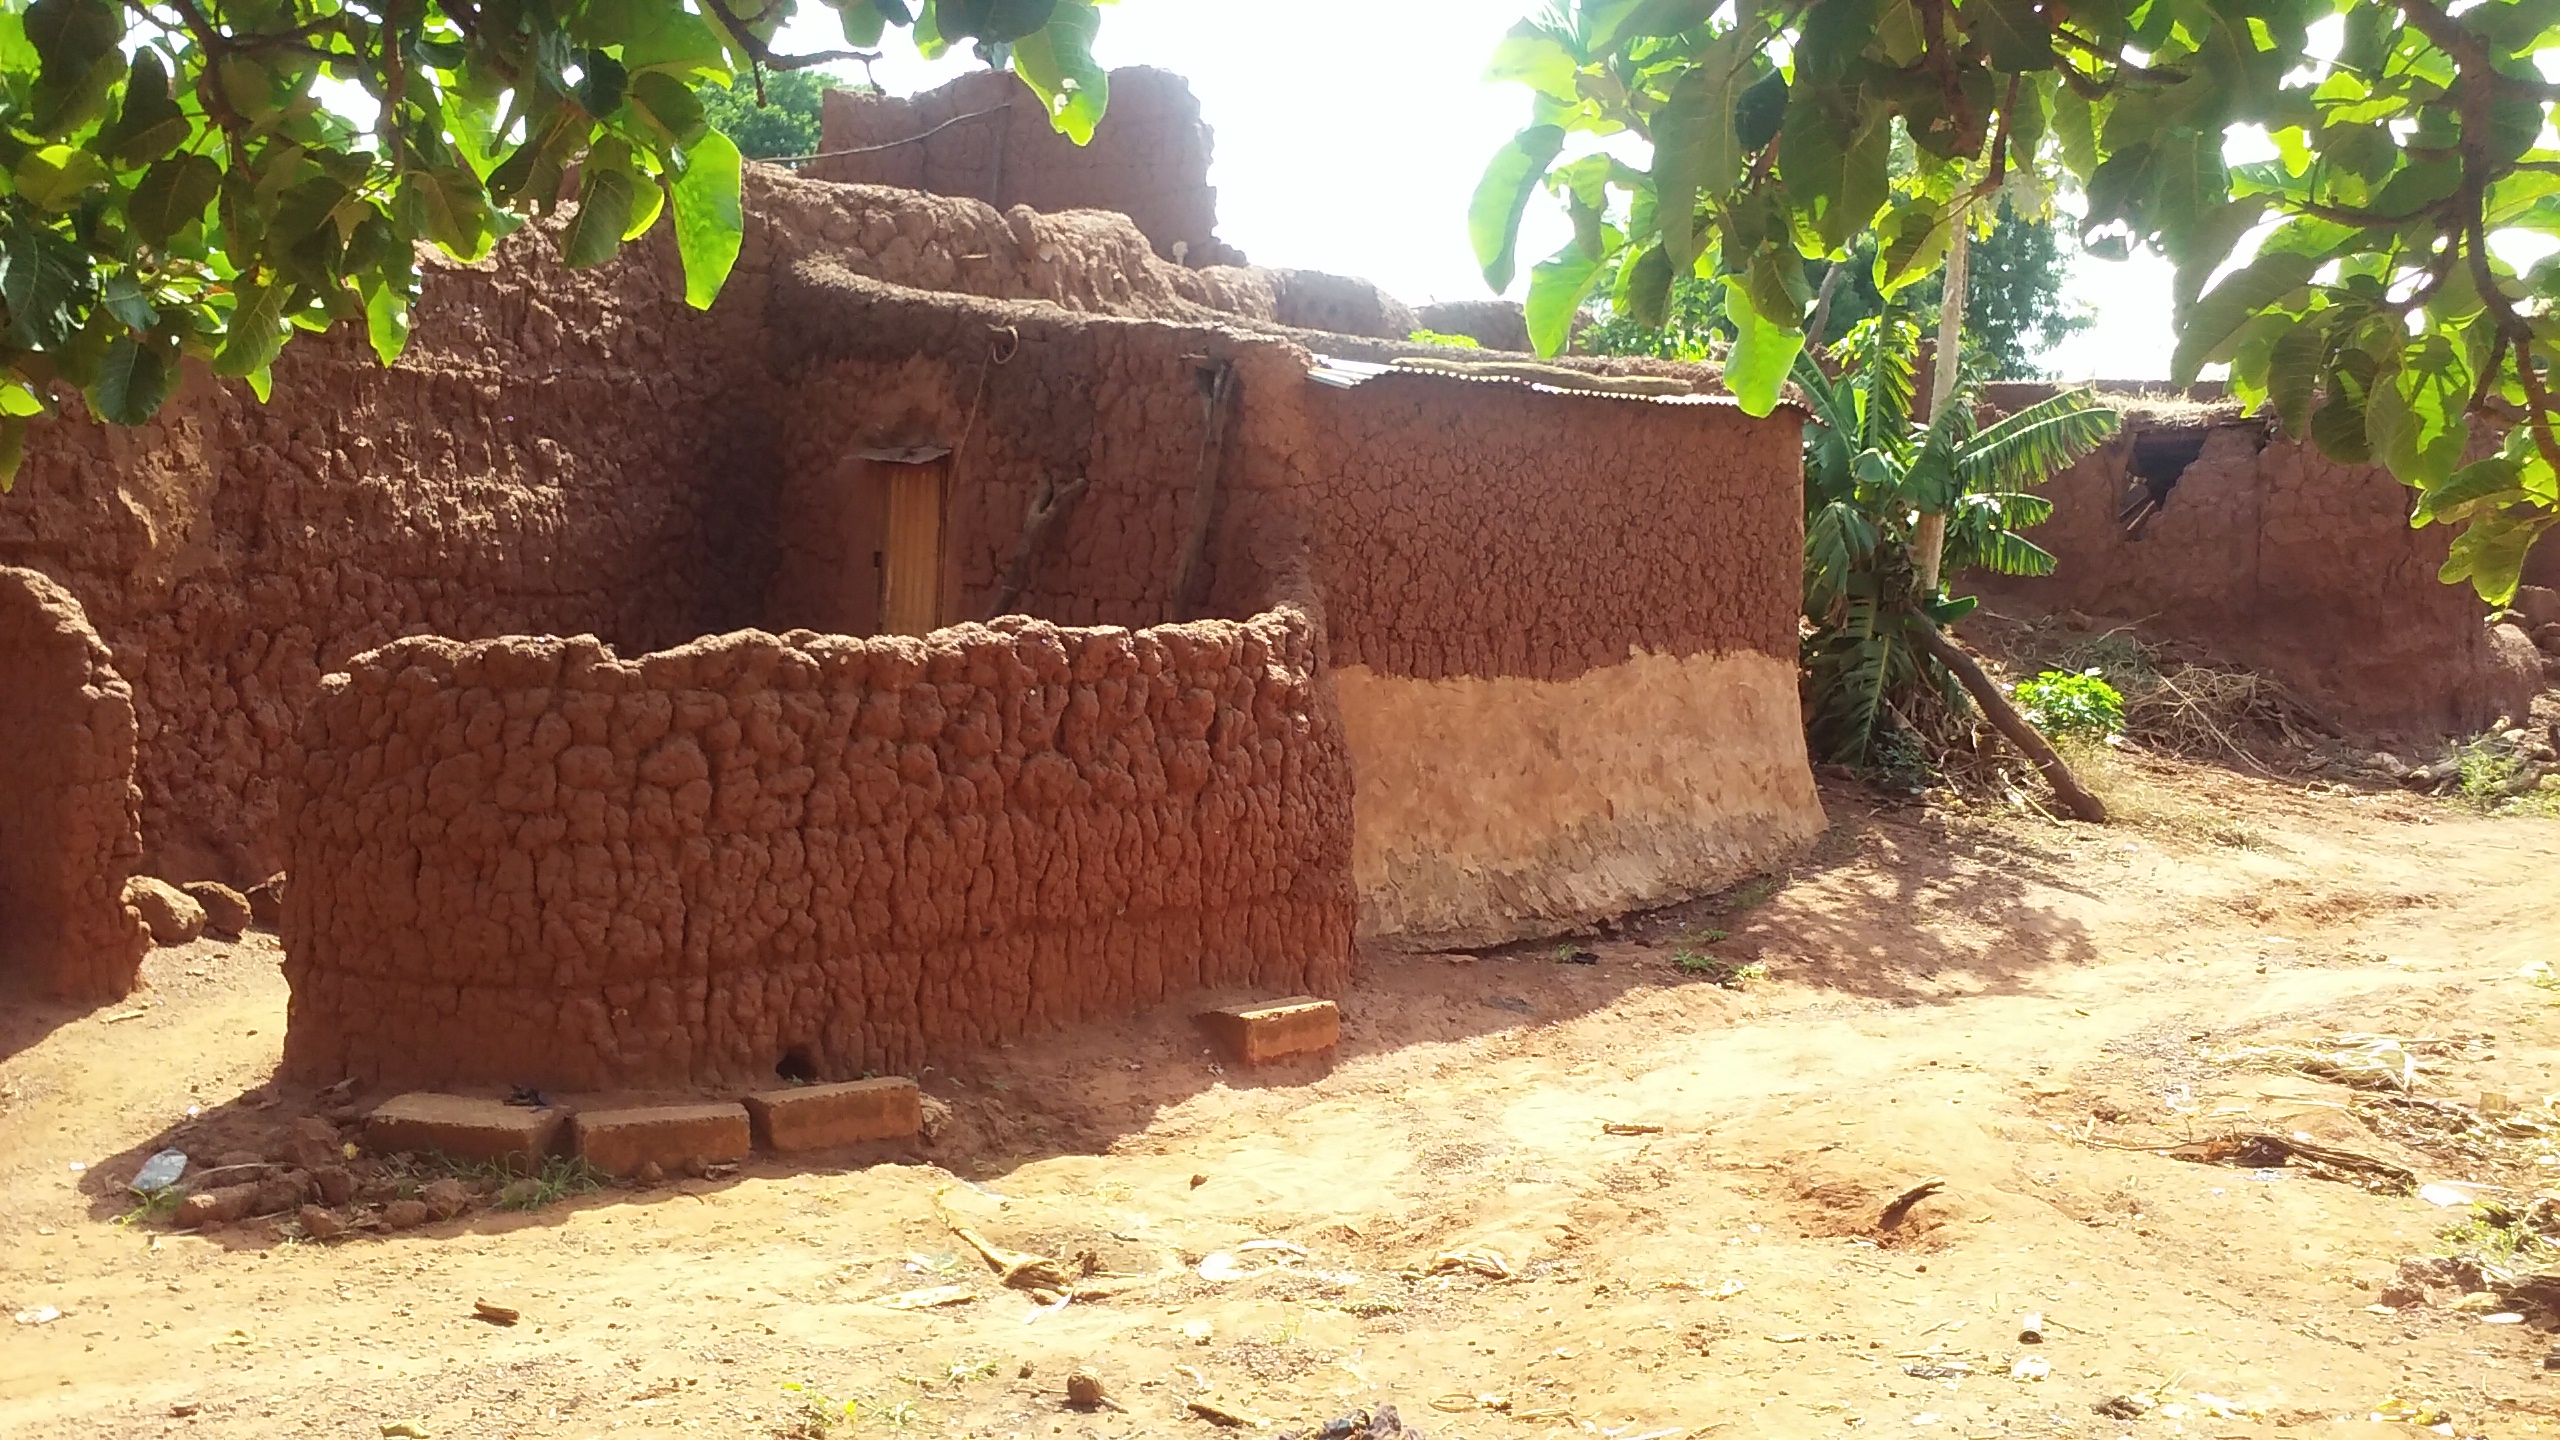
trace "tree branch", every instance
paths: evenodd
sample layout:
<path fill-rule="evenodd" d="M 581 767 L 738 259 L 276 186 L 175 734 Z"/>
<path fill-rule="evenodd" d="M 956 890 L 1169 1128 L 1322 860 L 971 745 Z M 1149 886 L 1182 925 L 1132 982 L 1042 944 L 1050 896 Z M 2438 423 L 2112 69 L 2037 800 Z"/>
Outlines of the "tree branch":
<path fill-rule="evenodd" d="M 733 40 L 748 53 L 755 66 L 780 71 L 793 71 L 844 60 L 866 61 L 879 59 L 879 55 L 856 51 L 828 51 L 796 56 L 777 55 L 739 19 L 725 0 L 703 0 L 703 4 Z"/>

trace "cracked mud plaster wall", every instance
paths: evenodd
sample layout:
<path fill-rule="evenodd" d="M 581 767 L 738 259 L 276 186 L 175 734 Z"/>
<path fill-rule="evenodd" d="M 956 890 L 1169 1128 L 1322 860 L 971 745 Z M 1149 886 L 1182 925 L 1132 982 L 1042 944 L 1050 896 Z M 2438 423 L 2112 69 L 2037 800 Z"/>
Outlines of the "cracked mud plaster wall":
<path fill-rule="evenodd" d="M 1500 384 L 1387 375 L 1350 390 L 1305 389 L 1309 503 L 1322 537 L 1314 572 L 1326 598 L 1329 650 L 1355 773 L 1355 869 L 1364 935 L 1486 942 L 1558 929 L 1733 882 L 1782 860 L 1824 828 L 1795 697 L 1800 416 L 1790 409 L 1757 421 L 1731 405 L 1567 396 Z"/>
<path fill-rule="evenodd" d="M 754 1083 L 797 1049 L 827 1078 L 911 1069 L 936 1051 L 1132 1009 L 1202 986 L 1329 994 L 1347 979 L 1351 933 L 1349 770 L 1328 695 L 1313 678 L 1318 637 L 1300 611 L 1132 632 L 1020 621 L 873 640 L 741 632 L 627 660 L 590 641 L 411 639 L 361 657 L 326 685 L 305 722 L 307 757 L 290 811 L 294 877 L 282 917 L 293 996 L 285 1062 L 293 1074 L 400 1085 L 498 1079 L 563 1087 Z"/>
<path fill-rule="evenodd" d="M 1239 262 L 1242 257 L 1215 239 L 1215 189 L 1206 183 L 1214 138 L 1184 77 L 1158 68 L 1132 67 L 1111 71 L 1109 105 L 1089 144 L 1080 147 L 1054 129 L 1035 94 L 1007 71 L 969 74 L 933 90 L 904 98 L 830 89 L 823 99 L 821 152 L 885 146 L 865 154 L 833 154 L 810 165 L 805 173 L 816 179 L 888 186 L 977 199 L 1002 209 L 1023 203 L 1038 211 L 1104 210 L 1130 217 L 1160 257 L 1196 266 Z M 999 114 L 959 120 L 1001 106 Z"/>
<path fill-rule="evenodd" d="M 2257 425 L 2217 425 L 2138 538 L 2117 522 L 2126 491 L 2126 440 L 2118 439 L 2045 484 L 2055 514 L 2029 536 L 2058 558 L 2057 572 L 2042 578 L 1975 576 L 1983 593 L 2046 609 L 2141 620 L 2146 634 L 2192 641 L 2220 657 L 2271 674 L 2332 717 L 2361 728 L 2434 733 L 2473 732 L 2502 714 L 2520 717 L 2541 680 L 2532 659 L 2510 660 L 2484 625 L 2486 609 L 2467 586 L 2447 586 L 2437 579 L 2453 530 L 2408 526 L 2411 492 L 2381 468 L 2329 462 L 2310 445 L 2273 438 L 2260 449 Z"/>
<path fill-rule="evenodd" d="M 19 568 L 0 568 L 0 653 L 9 668 L 0 686 L 0 973 L 31 978 L 36 989 L 65 998 L 108 1000 L 130 992 L 148 942 L 141 918 L 123 904 L 123 885 L 140 853 L 139 800 L 132 778 L 136 734 L 132 695 L 72 595 L 39 573 Z"/>

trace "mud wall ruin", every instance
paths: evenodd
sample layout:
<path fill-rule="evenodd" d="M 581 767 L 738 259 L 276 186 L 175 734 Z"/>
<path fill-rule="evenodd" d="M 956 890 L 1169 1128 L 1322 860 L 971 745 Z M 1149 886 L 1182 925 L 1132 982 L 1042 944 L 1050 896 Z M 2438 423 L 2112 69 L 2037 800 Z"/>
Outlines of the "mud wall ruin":
<path fill-rule="evenodd" d="M 1984 594 L 2041 608 L 2140 621 L 2146 633 L 2180 639 L 2281 680 L 2324 713 L 2354 728 L 2434 734 L 2475 731 L 2502 715 L 2521 717 L 2542 680 L 2530 643 L 2513 641 L 2486 625 L 2487 609 L 2468 588 L 2437 580 L 2453 531 L 2445 527 L 2410 528 L 2411 492 L 2379 466 L 2338 464 L 2228 407 L 2156 406 L 2128 398 L 2124 434 L 2044 485 L 2055 514 L 2029 537 L 2060 561 L 2049 578 L 1976 577 Z M 2169 484 L 2151 482 L 2161 501 L 2146 518 L 2132 451 L 2182 429 L 2197 452 Z M 2011 409 L 2051 391 L 2003 386 L 1993 401 Z"/>
<path fill-rule="evenodd" d="M 1109 104 L 1089 144 L 1080 147 L 1053 128 L 1036 95 L 1006 71 L 981 71 L 908 98 L 832 89 L 823 98 L 821 156 L 803 171 L 814 179 L 884 186 L 978 199 L 1000 210 L 1023 204 L 1037 211 L 1104 210 L 1127 216 L 1163 259 L 1196 266 L 1243 263 L 1243 256 L 1215 238 L 1215 190 L 1207 183 L 1213 136 L 1184 78 L 1157 68 L 1131 67 L 1109 72 Z"/>
<path fill-rule="evenodd" d="M 123 903 L 124 883 L 140 853 L 139 798 L 133 779 L 136 732 L 132 694 L 72 595 L 42 575 L 25 569 L 0 568 L 0 774 L 0 975 L 29 977 L 37 989 L 63 998 L 101 1000 L 126 994 L 149 942 L 140 916 Z"/>
<path fill-rule="evenodd" d="M 1247 622 L 1075 631 L 1018 619 L 912 639 L 735 634 L 625 661 L 592 640 L 406 641 L 359 658 L 325 686 L 305 725 L 306 775 L 290 813 L 296 864 L 283 915 L 294 1001 L 286 1064 L 298 1074 L 414 1083 L 497 1076 L 556 1087 L 769 1081 L 786 1056 L 828 1078 L 911 1069 L 940 1048 L 987 1043 L 1215 985 L 1291 994 L 1338 989 L 1350 965 L 1349 774 L 1331 710 L 1315 680 L 1316 635 L 1305 615 L 1285 611 Z"/>

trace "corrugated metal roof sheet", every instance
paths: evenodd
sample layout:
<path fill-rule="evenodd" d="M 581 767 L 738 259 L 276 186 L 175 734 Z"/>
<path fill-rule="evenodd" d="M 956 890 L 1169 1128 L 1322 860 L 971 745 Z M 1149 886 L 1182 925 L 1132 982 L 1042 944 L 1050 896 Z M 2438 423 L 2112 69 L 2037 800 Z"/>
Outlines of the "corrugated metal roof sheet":
<path fill-rule="evenodd" d="M 1551 385 L 1516 376 L 1468 374 L 1417 367 L 1402 367 L 1317 354 L 1309 375 L 1310 382 L 1334 388 L 1351 389 L 1386 373 L 1444 382 L 1508 385 L 1567 397 L 1687 406 L 1741 407 L 1734 396 L 1709 394 L 1642 395 Z M 1777 408 L 1795 410 L 1800 416 L 1806 413 L 1795 401 L 1782 399 Z"/>

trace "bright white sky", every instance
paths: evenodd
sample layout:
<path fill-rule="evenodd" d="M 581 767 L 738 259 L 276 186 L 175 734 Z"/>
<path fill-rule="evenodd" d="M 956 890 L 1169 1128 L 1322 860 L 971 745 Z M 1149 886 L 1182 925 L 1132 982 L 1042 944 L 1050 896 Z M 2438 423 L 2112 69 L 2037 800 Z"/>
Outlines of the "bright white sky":
<path fill-rule="evenodd" d="M 1205 3 L 1201 0 L 1121 0 L 1105 8 L 1097 57 L 1109 66 L 1148 64 L 1186 75 L 1215 133 L 1214 168 L 1221 236 L 1258 263 L 1364 276 L 1409 302 L 1483 297 L 1487 292 L 1469 251 L 1464 224 L 1467 203 L 1487 158 L 1528 118 L 1526 89 L 1482 80 L 1484 64 L 1504 31 L 1539 5 L 1539 0 L 1298 0 L 1280 7 Z M 2173 342 L 2169 324 L 2170 268 L 2164 260 L 2140 254 L 2124 263 L 2077 258 L 2065 298 L 2088 309 L 2097 324 L 2043 359 L 2062 379 L 2167 377 Z M 929 65 L 892 39 L 876 77 L 896 94 L 928 88 L 977 65 L 963 52 Z M 832 12 L 807 1 L 778 48 L 803 52 L 841 47 Z M 1524 228 L 1521 290 L 1528 260 L 1559 248 L 1569 232 L 1558 207 L 1540 202 Z"/>

